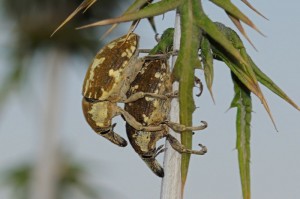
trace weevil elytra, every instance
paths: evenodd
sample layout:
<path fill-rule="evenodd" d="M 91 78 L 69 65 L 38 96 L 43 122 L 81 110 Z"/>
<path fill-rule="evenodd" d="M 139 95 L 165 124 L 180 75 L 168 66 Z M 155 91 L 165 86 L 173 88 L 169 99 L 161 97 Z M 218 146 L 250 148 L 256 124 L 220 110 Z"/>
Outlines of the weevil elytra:
<path fill-rule="evenodd" d="M 87 72 L 84 80 L 83 89 L 83 96 L 88 99 L 93 99 L 98 101 L 102 101 L 107 100 L 113 102 L 118 102 L 123 101 L 127 99 L 126 94 L 127 90 L 129 89 L 130 83 L 134 80 L 142 65 L 143 61 L 138 58 L 138 54 L 139 36 L 133 33 L 128 34 L 130 35 L 125 35 L 111 42 L 102 48 L 97 54 L 90 66 Z"/>
<path fill-rule="evenodd" d="M 137 121 L 129 114 L 121 108 L 117 106 L 117 102 L 123 102 L 125 103 L 136 100 L 148 95 L 163 98 L 168 98 L 164 96 L 159 96 L 155 94 L 138 92 L 131 96 L 126 95 L 132 81 L 133 81 L 140 70 L 144 62 L 144 58 L 138 58 L 138 52 L 139 36 L 131 32 L 129 35 L 125 35 L 109 43 L 100 50 L 89 67 L 86 74 L 82 90 L 83 97 L 82 104 L 83 112 L 87 122 L 96 133 L 101 135 L 115 144 L 123 147 L 127 145 L 126 140 L 112 130 L 116 124 L 112 124 L 112 118 L 118 115 L 122 115 L 125 120 L 135 128 L 139 130 L 155 131 L 164 128 L 161 126 L 149 126 L 145 127 Z"/>
<path fill-rule="evenodd" d="M 180 124 L 169 122 L 167 122 L 161 130 L 149 132 L 150 131 L 140 131 L 133 127 L 128 123 L 126 123 L 126 129 L 129 140 L 134 149 L 154 173 L 159 177 L 163 177 L 164 173 L 163 169 L 155 158 L 159 153 L 163 151 L 160 147 L 156 148 L 157 141 L 165 137 L 170 143 L 173 148 L 180 153 L 190 153 L 202 155 L 206 153 L 207 149 L 201 145 L 202 149 L 198 151 L 185 148 L 178 140 L 168 133 L 168 126 L 178 132 L 189 129 L 190 130 L 200 130 L 205 128 L 207 124 L 204 122 L 204 126 L 194 127 L 186 127 Z M 130 96 L 138 92 L 154 93 L 161 95 L 165 95 L 172 92 L 172 86 L 170 70 L 167 59 L 160 58 L 153 60 L 146 60 L 141 70 L 132 83 L 127 95 Z M 146 126 L 151 125 L 153 126 L 161 124 L 168 120 L 171 103 L 170 105 L 171 98 L 163 99 L 152 97 L 145 97 L 130 103 L 125 104 L 125 111 L 134 116 L 136 120 Z"/>

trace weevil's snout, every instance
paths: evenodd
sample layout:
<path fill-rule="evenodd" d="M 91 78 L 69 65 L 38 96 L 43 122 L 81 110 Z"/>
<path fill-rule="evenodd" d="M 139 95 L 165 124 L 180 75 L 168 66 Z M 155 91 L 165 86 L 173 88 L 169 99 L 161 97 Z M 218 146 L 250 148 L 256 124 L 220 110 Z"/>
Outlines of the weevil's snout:
<path fill-rule="evenodd" d="M 142 158 L 147 165 L 156 175 L 160 177 L 164 177 L 164 170 L 159 163 L 155 158 L 156 157 L 142 157 Z"/>
<path fill-rule="evenodd" d="M 99 131 L 97 131 L 97 133 L 104 137 L 113 143 L 121 147 L 123 147 L 127 146 L 127 141 L 119 135 L 114 132 L 113 130 L 116 124 L 113 124 L 112 126 L 107 129 L 102 129 Z"/>
<path fill-rule="evenodd" d="M 165 151 L 165 148 L 162 147 L 165 145 L 160 145 L 157 149 L 155 145 L 153 145 L 153 150 L 149 150 L 147 153 L 141 154 L 140 155 L 141 157 L 147 165 L 156 175 L 160 177 L 164 177 L 164 171 L 160 164 L 159 163 L 155 158 L 161 153 Z"/>

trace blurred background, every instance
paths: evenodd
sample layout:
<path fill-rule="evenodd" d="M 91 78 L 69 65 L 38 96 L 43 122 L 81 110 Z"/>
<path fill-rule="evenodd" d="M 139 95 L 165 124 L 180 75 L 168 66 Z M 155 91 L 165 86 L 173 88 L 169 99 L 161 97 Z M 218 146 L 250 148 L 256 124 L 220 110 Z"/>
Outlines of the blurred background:
<path fill-rule="evenodd" d="M 87 67 L 98 50 L 107 42 L 126 33 L 130 24 L 121 24 L 103 43 L 98 40 L 108 27 L 93 28 L 77 31 L 75 27 L 98 20 L 119 15 L 132 1 L 105 0 L 97 1 L 85 14 L 79 14 L 50 39 L 50 35 L 63 20 L 80 4 L 82 0 L 0 0 L 0 164 L 0 199 L 66 199 L 70 198 L 77 199 L 93 198 L 102 199 L 134 199 L 139 198 L 148 199 L 159 198 L 161 179 L 155 176 L 129 146 L 125 148 L 119 148 L 94 133 L 86 123 L 81 111 L 81 87 Z M 208 147 L 209 153 L 202 157 L 192 157 L 186 189 L 186 198 L 229 199 L 242 197 L 240 186 L 235 143 L 235 110 L 227 110 L 233 96 L 233 88 L 230 78 L 230 71 L 221 63 L 217 63 L 213 90 L 217 105 L 213 104 L 207 91 L 196 102 L 198 108 L 195 114 L 195 124 L 201 120 L 207 121 L 209 125 L 208 129 L 194 136 L 195 147 L 200 142 Z M 276 96 L 264 89 L 279 130 L 277 134 L 259 101 L 254 97 L 254 112 L 252 126 L 252 198 L 297 199 L 300 193 L 300 140 L 299 127 L 300 117 L 299 113 Z M 299 105 L 300 101 L 299 80 L 300 70 L 298 58 L 300 41 L 299 1 L 274 1 L 271 6 L 265 2 L 251 1 L 251 3 L 267 16 L 271 21 L 266 21 L 253 13 L 239 1 L 235 2 L 257 25 L 268 37 L 263 37 L 251 29 L 245 28 L 259 52 L 257 52 L 245 41 L 249 53 L 260 68 L 267 74 Z M 155 45 L 154 34 L 147 20 L 143 20 L 136 31 L 141 37 L 141 48 L 151 48 Z M 222 11 L 207 1 L 203 1 L 206 11 L 213 20 L 222 22 L 233 27 Z M 174 11 L 162 17 L 156 17 L 158 33 L 174 24 Z M 113 121 L 118 123 L 116 131 L 125 137 L 124 123 L 119 117 Z M 198 76 L 204 81 L 203 72 L 197 71 Z M 162 162 L 162 154 L 158 158 Z"/>

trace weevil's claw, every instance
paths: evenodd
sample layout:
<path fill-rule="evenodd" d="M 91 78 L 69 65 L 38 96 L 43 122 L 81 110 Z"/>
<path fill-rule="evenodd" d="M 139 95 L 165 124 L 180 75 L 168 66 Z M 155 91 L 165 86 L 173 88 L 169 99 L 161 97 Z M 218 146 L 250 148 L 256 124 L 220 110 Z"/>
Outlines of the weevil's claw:
<path fill-rule="evenodd" d="M 167 92 L 166 97 L 171 98 L 178 98 L 179 94 L 178 90 L 174 91 L 170 93 L 168 93 Z"/>
<path fill-rule="evenodd" d="M 161 153 L 162 153 L 167 149 L 162 147 L 165 145 L 160 145 L 156 150 L 154 157 L 156 157 Z"/>
<path fill-rule="evenodd" d="M 200 122 L 204 125 L 202 125 L 202 129 L 200 130 L 207 128 L 208 127 L 208 123 L 206 121 L 202 121 Z"/>
<path fill-rule="evenodd" d="M 202 155 L 203 155 L 207 153 L 207 147 L 201 144 L 199 144 L 197 145 L 201 147 L 201 150 L 198 151 L 197 154 Z"/>
<path fill-rule="evenodd" d="M 195 95 L 198 97 L 200 97 L 203 91 L 203 86 L 202 82 L 199 78 L 195 76 L 195 81 L 194 79 L 196 88 L 198 84 L 199 86 L 198 85 L 199 90 L 199 93 Z"/>
<path fill-rule="evenodd" d="M 204 146 L 200 144 L 199 145 L 201 148 L 201 150 L 192 150 L 187 148 L 183 145 L 174 137 L 172 135 L 168 134 L 166 137 L 168 141 L 172 147 L 173 149 L 182 154 L 182 153 L 193 154 L 199 155 L 203 155 L 207 152 L 207 148 Z"/>

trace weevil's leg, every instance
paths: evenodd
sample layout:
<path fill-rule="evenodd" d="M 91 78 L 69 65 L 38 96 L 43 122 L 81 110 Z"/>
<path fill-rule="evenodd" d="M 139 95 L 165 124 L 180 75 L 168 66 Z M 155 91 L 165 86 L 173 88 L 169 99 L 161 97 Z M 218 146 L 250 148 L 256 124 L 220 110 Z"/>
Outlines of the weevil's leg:
<path fill-rule="evenodd" d="M 200 122 L 204 124 L 200 126 L 190 127 L 188 127 L 184 125 L 181 124 L 168 121 L 164 121 L 166 122 L 162 122 L 164 123 L 176 132 L 189 131 L 193 131 L 202 130 L 206 128 L 207 128 L 208 125 L 207 122 L 203 121 Z"/>
<path fill-rule="evenodd" d="M 167 52 L 168 56 L 178 56 L 178 54 L 179 50 L 177 48 L 176 50 L 168 52 L 168 54 Z"/>
<path fill-rule="evenodd" d="M 139 53 L 149 53 L 151 50 L 152 49 L 139 49 Z"/>
<path fill-rule="evenodd" d="M 139 131 L 151 131 L 149 132 L 155 131 L 159 131 L 165 129 L 165 125 L 163 124 L 158 125 L 154 126 L 145 126 L 140 123 L 130 114 L 121 108 L 119 106 L 117 112 L 120 113 L 128 124 L 134 128 Z"/>
<path fill-rule="evenodd" d="M 178 94 L 177 92 L 173 92 L 165 94 L 166 95 L 151 93 L 142 92 L 138 92 L 133 94 L 125 100 L 122 102 L 126 103 L 133 102 L 139 99 L 141 99 L 147 97 L 147 96 L 160 99 L 165 100 L 167 100 L 169 98 L 175 98 L 179 95 Z"/>
<path fill-rule="evenodd" d="M 176 138 L 169 134 L 168 135 L 167 133 L 166 138 L 169 142 L 173 149 L 180 153 L 187 153 L 191 154 L 204 155 L 206 152 L 207 154 L 207 147 L 204 146 L 200 144 L 199 145 L 201 148 L 201 150 L 194 150 L 188 149 L 177 140 Z"/>
<path fill-rule="evenodd" d="M 161 145 L 156 149 L 155 154 L 154 158 L 155 157 L 156 157 L 161 153 L 162 153 L 167 149 L 162 147 L 165 145 Z"/>
<path fill-rule="evenodd" d="M 199 78 L 195 76 L 194 78 L 196 79 L 194 81 L 197 88 L 197 85 L 200 85 L 198 86 L 199 90 L 199 93 L 195 95 L 198 97 L 200 97 L 203 91 L 203 86 L 202 82 Z"/>
<path fill-rule="evenodd" d="M 121 147 L 123 147 L 127 146 L 127 141 L 119 135 L 114 132 L 113 130 L 116 125 L 116 123 L 114 123 L 109 130 L 98 132 L 97 133 L 102 136 L 104 137 L 113 143 Z"/>
<path fill-rule="evenodd" d="M 169 59 L 170 56 L 169 53 L 165 53 L 167 54 L 160 54 L 148 55 L 144 57 L 144 60 L 150 60 L 165 59 Z"/>

